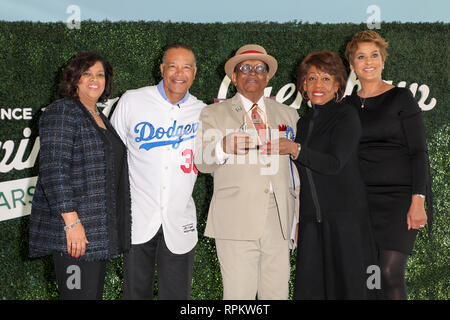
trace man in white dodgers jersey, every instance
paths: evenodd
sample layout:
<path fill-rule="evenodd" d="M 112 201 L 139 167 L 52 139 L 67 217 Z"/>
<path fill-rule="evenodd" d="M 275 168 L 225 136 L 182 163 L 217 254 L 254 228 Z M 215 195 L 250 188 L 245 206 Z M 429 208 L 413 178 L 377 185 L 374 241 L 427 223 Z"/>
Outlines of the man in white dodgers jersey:
<path fill-rule="evenodd" d="M 162 80 L 158 85 L 129 90 L 121 97 L 111 119 L 113 125 L 126 145 L 128 150 L 132 211 L 132 246 L 129 253 L 124 255 L 124 299 L 153 299 L 155 268 L 157 263 L 158 299 L 190 299 L 194 257 L 194 248 L 197 242 L 196 211 L 192 193 L 198 172 L 193 163 L 194 141 L 199 125 L 199 115 L 205 104 L 189 93 L 189 89 L 194 81 L 197 70 L 194 50 L 190 46 L 177 42 L 166 47 L 161 66 Z"/>

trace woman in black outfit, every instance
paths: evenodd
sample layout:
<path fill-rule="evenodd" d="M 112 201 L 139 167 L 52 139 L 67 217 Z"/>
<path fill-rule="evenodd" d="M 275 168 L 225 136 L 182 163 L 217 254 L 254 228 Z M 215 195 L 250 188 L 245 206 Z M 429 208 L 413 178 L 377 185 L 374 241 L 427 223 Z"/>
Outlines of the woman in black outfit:
<path fill-rule="evenodd" d="M 33 200 L 30 221 L 30 257 L 36 257 L 52 254 L 53 258 L 60 299 L 101 299 L 103 290 L 107 260 L 118 256 L 129 249 L 131 242 L 131 208 L 126 148 L 106 117 L 96 107 L 97 102 L 106 102 L 111 93 L 113 70 L 109 62 L 95 53 L 87 52 L 78 55 L 70 61 L 64 71 L 64 79 L 61 84 L 62 98 L 49 105 L 40 119 L 40 162 L 39 175 Z"/>
<path fill-rule="evenodd" d="M 299 170 L 301 183 L 297 260 L 294 293 L 294 299 L 367 299 L 372 297 L 367 287 L 367 266 L 375 264 L 374 253 L 374 246 L 371 240 L 366 196 L 362 179 L 359 173 L 357 151 L 361 130 L 359 119 L 356 111 L 351 106 L 340 103 L 345 90 L 347 73 L 338 55 L 328 51 L 310 53 L 300 65 L 298 87 L 304 98 L 312 101 L 312 110 L 298 121 L 295 142 L 285 139 L 279 139 L 279 154 L 290 154 Z"/>
<path fill-rule="evenodd" d="M 378 250 L 382 277 L 382 290 L 386 299 L 407 299 L 404 273 L 408 257 L 412 251 L 418 230 L 425 226 L 427 219 L 424 204 L 426 198 L 431 222 L 431 184 L 424 126 L 420 108 L 408 89 L 395 87 L 382 81 L 382 72 L 387 54 L 387 43 L 377 32 L 369 30 L 356 33 L 347 45 L 345 56 L 361 82 L 361 89 L 346 99 L 358 112 L 362 126 L 362 135 L 359 148 L 359 159 L 362 176 L 367 187 L 371 224 Z"/>

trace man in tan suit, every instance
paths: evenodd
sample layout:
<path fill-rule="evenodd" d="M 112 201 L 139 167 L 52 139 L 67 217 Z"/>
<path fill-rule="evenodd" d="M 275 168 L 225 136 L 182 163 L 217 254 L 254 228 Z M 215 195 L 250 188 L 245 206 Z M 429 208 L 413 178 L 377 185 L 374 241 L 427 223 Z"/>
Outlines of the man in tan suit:
<path fill-rule="evenodd" d="M 292 180 L 298 177 L 295 166 L 291 165 L 289 155 L 270 155 L 264 154 L 270 144 L 273 149 L 278 137 L 285 137 L 287 131 L 294 136 L 298 115 L 296 110 L 273 100 L 263 97 L 264 89 L 277 69 L 277 61 L 259 45 L 247 45 L 240 48 L 234 57 L 228 60 L 225 66 L 226 73 L 236 87 L 238 92 L 234 97 L 223 102 L 210 105 L 204 108 L 201 114 L 201 132 L 197 135 L 194 161 L 197 168 L 203 173 L 214 173 L 214 191 L 210 205 L 205 232 L 206 236 L 215 238 L 218 258 L 220 263 L 224 290 L 224 299 L 271 299 L 288 299 L 290 273 L 289 252 L 288 247 L 294 215 L 298 207 L 298 190 Z M 288 129 L 280 132 L 279 127 Z"/>

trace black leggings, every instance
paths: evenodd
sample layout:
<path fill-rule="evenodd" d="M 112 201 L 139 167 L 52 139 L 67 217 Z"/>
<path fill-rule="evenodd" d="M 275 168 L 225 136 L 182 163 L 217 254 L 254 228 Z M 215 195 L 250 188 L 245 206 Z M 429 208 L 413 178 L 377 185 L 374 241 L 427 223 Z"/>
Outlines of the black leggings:
<path fill-rule="evenodd" d="M 409 256 L 407 254 L 392 250 L 386 250 L 380 249 L 380 254 L 379 258 L 381 270 L 382 278 L 382 289 L 384 298 L 390 300 L 406 300 L 407 298 L 405 278 L 405 270 Z"/>
<path fill-rule="evenodd" d="M 102 299 L 106 269 L 106 261 L 81 261 L 66 254 L 57 253 L 53 253 L 53 257 L 55 269 L 56 278 L 58 286 L 59 295 L 61 300 L 100 300 Z"/>

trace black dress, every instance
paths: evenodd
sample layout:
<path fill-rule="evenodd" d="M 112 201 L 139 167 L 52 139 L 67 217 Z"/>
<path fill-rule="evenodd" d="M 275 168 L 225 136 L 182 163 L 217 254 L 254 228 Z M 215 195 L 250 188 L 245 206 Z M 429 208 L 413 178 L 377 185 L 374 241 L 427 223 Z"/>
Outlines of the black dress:
<path fill-rule="evenodd" d="M 366 283 L 368 276 L 366 272 L 368 266 L 376 264 L 374 244 L 370 232 L 367 201 L 363 182 L 359 172 L 357 150 L 361 129 L 357 113 L 351 106 L 331 101 L 322 106 L 314 106 L 312 111 L 298 120 L 296 141 L 302 145 L 299 156 L 295 163 L 299 171 L 301 181 L 299 235 L 295 283 L 294 288 L 294 299 L 365 299 L 374 297 L 368 289 Z"/>
<path fill-rule="evenodd" d="M 412 193 L 425 195 L 429 206 L 428 213 L 428 221 L 430 225 L 432 219 L 431 200 L 431 181 L 429 173 L 429 166 L 422 112 L 409 89 L 395 87 L 377 96 L 363 99 L 358 96 L 356 92 L 346 99 L 347 103 L 352 104 L 358 112 L 361 120 L 362 134 L 359 149 L 359 157 L 361 172 L 367 189 L 372 228 L 378 249 L 393 250 L 407 254 L 411 254 L 418 230 L 408 230 L 407 223 L 407 215 L 411 202 Z"/>

